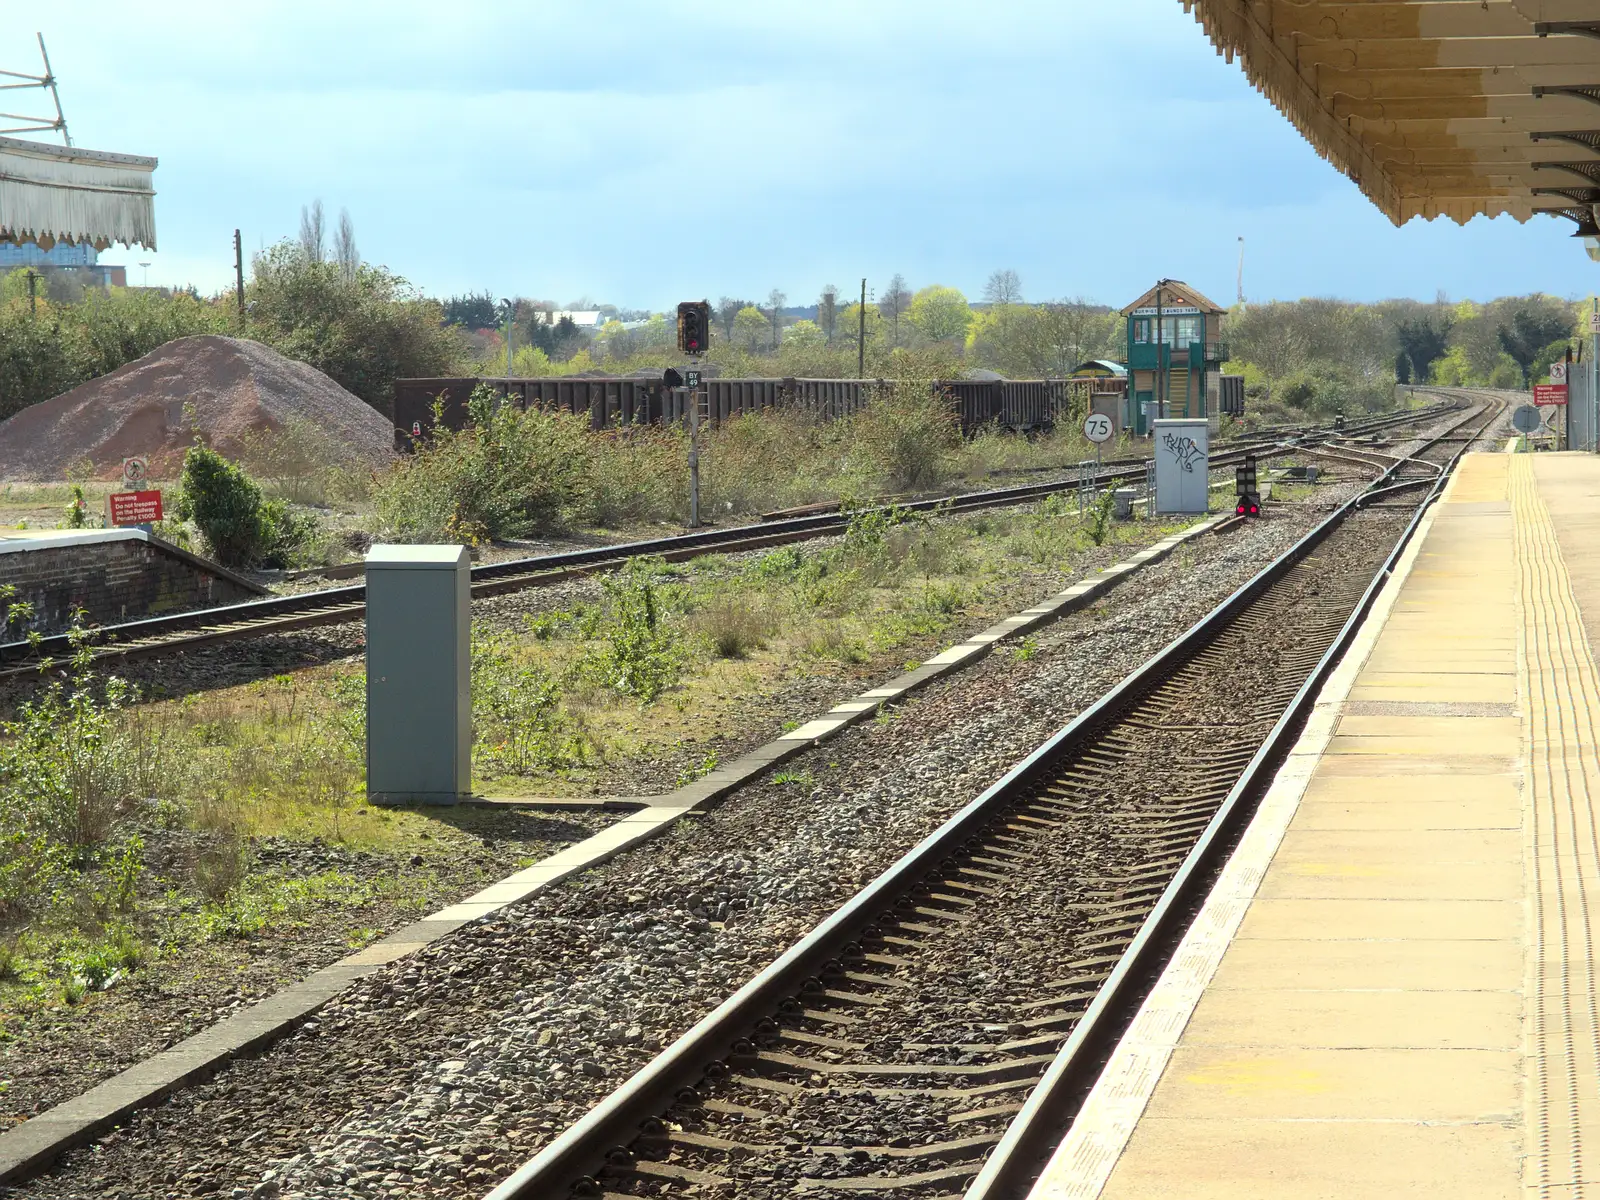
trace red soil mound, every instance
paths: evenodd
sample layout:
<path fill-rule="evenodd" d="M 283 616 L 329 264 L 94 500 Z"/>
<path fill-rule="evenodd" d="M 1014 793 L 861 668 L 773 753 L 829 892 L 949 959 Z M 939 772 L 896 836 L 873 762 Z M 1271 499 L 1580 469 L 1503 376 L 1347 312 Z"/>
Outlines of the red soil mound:
<path fill-rule="evenodd" d="M 242 438 L 252 430 L 279 429 L 298 416 L 324 433 L 329 461 L 352 467 L 378 466 L 393 458 L 390 420 L 322 373 L 254 341 L 207 335 L 176 339 L 102 377 L 22 411 L 0 424 L 0 480 L 57 480 L 87 458 L 100 478 L 119 474 L 124 456 L 149 455 L 153 478 L 176 478 L 185 452 L 198 433 L 207 444 L 232 457 L 240 454 Z M 192 429 L 185 408 L 193 408 Z"/>

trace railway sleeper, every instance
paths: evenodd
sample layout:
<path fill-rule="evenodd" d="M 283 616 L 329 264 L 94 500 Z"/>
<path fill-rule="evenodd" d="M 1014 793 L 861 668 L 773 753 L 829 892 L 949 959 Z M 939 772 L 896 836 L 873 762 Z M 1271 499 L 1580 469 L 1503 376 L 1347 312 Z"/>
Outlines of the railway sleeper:
<path fill-rule="evenodd" d="M 864 1176 L 837 1178 L 804 1176 L 797 1181 L 796 1190 L 801 1193 L 810 1190 L 824 1190 L 870 1192 L 885 1192 L 952 1182 L 969 1177 L 981 1169 L 981 1163 L 970 1163 L 938 1170 L 903 1176 Z"/>
<path fill-rule="evenodd" d="M 821 1076 L 842 1075 L 875 1078 L 914 1079 L 919 1078 L 960 1079 L 975 1083 L 991 1083 L 1036 1078 L 1054 1058 L 1051 1054 L 1034 1055 L 985 1064 L 889 1063 L 836 1063 L 761 1049 L 753 1057 L 759 1067 Z"/>

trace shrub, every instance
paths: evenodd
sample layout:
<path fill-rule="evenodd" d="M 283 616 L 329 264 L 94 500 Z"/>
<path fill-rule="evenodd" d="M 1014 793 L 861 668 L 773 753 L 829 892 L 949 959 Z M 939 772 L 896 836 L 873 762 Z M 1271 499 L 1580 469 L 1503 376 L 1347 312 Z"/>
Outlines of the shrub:
<path fill-rule="evenodd" d="M 559 688 L 546 671 L 520 657 L 511 638 L 501 635 L 474 642 L 472 649 L 472 703 L 474 718 L 474 751 L 485 766 L 515 775 L 529 775 L 542 768 L 559 768 L 584 760 L 586 746 L 560 708 Z"/>
<path fill-rule="evenodd" d="M 479 385 L 468 402 L 470 422 L 462 431 L 447 430 L 436 420 L 429 442 L 375 483 L 374 498 L 381 523 L 393 538 L 404 541 L 465 541 L 471 543 L 532 536 L 559 527 L 588 501 L 591 450 L 585 424 L 569 414 L 535 408 L 524 411 L 502 403 L 490 387 Z"/>
<path fill-rule="evenodd" d="M 847 420 L 852 460 L 857 470 L 880 486 L 895 492 L 925 490 L 950 477 L 956 465 L 956 454 L 961 444 L 960 429 L 952 399 L 947 391 L 935 386 L 935 381 L 909 369 L 904 378 L 877 387 L 868 405 Z"/>
<path fill-rule="evenodd" d="M 767 614 L 742 595 L 724 593 L 714 597 L 697 616 L 696 626 L 707 639 L 716 656 L 725 659 L 745 659 L 753 651 L 764 647 L 771 632 L 772 623 Z"/>
<path fill-rule="evenodd" d="M 582 672 L 605 687 L 649 702 L 676 681 L 683 663 L 666 618 L 654 577 L 661 562 L 653 559 L 634 559 L 623 569 L 601 578 L 607 604 L 598 629 L 599 643 L 583 658 Z"/>
<path fill-rule="evenodd" d="M 420 297 L 404 279 L 380 267 L 364 263 L 349 273 L 336 262 L 317 262 L 293 242 L 280 242 L 253 259 L 253 278 L 248 288 L 249 332 L 285 354 L 317 368 L 380 411 L 389 414 L 395 378 L 437 377 L 448 373 L 462 348 L 457 331 L 443 326 L 440 304 Z"/>
<path fill-rule="evenodd" d="M 192 521 L 219 562 L 227 566 L 285 566 L 291 553 L 315 534 L 316 526 L 313 518 L 293 516 L 282 500 L 265 500 L 258 485 L 238 466 L 207 446 L 192 446 L 186 454 L 180 480 L 180 495 L 175 510 L 180 519 Z"/>
<path fill-rule="evenodd" d="M 687 441 L 682 429 L 625 427 L 597 438 L 593 453 L 588 457 L 589 473 L 586 518 L 599 526 L 614 528 L 631 521 L 671 519 L 687 512 Z"/>
<path fill-rule="evenodd" d="M 1108 535 L 1110 522 L 1115 502 L 1113 490 L 1108 488 L 1101 493 L 1090 514 L 1091 519 L 1088 536 L 1096 547 L 1103 545 Z"/>
<path fill-rule="evenodd" d="M 280 495 L 299 503 L 325 498 L 339 467 L 325 432 L 310 420 L 291 415 L 280 428 L 259 428 L 248 431 L 241 440 L 240 461 L 276 487 Z"/>
<path fill-rule="evenodd" d="M 0 419 L 106 373 L 178 337 L 225 331 L 231 305 L 219 306 L 183 292 L 172 294 L 116 289 L 105 294 L 93 289 L 79 298 L 55 295 L 56 278 L 47 277 L 41 295 L 33 305 L 27 298 L 26 270 L 19 268 L 6 276 L 0 286 Z"/>

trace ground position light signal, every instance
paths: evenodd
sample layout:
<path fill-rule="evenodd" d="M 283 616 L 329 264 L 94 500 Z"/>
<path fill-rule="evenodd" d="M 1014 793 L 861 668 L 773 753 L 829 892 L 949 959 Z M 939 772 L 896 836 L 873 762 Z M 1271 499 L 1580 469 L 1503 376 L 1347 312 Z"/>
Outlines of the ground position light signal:
<path fill-rule="evenodd" d="M 1240 516 L 1259 517 L 1261 512 L 1256 458 L 1252 455 L 1246 457 L 1242 465 L 1236 466 L 1236 514 Z"/>
<path fill-rule="evenodd" d="M 686 354 L 703 354 L 708 348 L 711 307 L 707 301 L 681 302 L 678 307 L 677 320 L 678 348 Z"/>

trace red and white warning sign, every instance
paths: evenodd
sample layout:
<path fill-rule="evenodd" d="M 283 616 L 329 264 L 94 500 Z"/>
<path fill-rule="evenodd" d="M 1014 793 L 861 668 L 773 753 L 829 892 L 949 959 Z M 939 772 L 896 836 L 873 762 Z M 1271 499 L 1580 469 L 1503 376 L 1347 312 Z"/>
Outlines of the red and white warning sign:
<path fill-rule="evenodd" d="M 108 495 L 109 521 L 114 526 L 146 524 L 162 521 L 163 517 L 162 492 L 158 490 L 114 492 Z"/>

